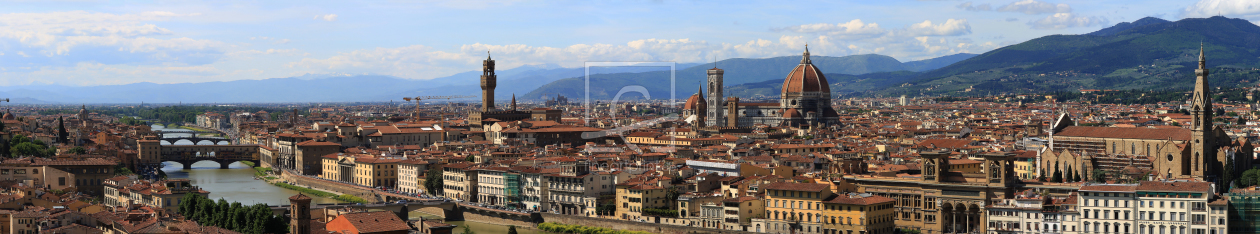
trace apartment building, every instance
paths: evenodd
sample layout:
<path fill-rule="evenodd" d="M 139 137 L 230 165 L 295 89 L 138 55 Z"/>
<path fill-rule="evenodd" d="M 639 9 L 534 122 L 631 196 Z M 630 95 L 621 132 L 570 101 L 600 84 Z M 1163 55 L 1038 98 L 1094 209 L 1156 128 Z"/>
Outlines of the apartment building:
<path fill-rule="evenodd" d="M 831 198 L 833 194 L 829 184 L 779 182 L 761 186 L 766 193 L 765 197 L 767 206 L 765 215 L 767 228 L 766 233 L 823 233 L 823 202 Z"/>
<path fill-rule="evenodd" d="M 455 164 L 449 164 L 443 167 L 443 173 L 444 187 L 441 195 L 448 198 L 464 200 L 465 201 L 476 202 L 477 192 L 477 173 L 471 168 L 472 164 L 468 163 L 457 163 Z"/>

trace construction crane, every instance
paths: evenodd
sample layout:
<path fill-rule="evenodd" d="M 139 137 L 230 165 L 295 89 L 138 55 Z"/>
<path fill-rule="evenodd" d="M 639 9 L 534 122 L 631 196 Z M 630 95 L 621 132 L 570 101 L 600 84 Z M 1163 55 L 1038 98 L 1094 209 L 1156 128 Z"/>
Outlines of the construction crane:
<path fill-rule="evenodd" d="M 402 98 L 409 102 L 414 101 L 416 104 L 416 108 L 415 113 L 413 118 L 419 118 L 420 109 L 419 108 L 423 100 L 427 100 L 444 99 L 449 101 L 450 99 L 469 98 L 478 97 L 471 95 L 451 95 L 447 96 L 428 96 L 406 97 Z M 443 117 L 440 122 L 441 122 L 441 127 L 444 132 L 447 129 L 447 120 Z M 447 142 L 447 135 L 444 133 L 442 135 L 442 140 Z"/>
<path fill-rule="evenodd" d="M 448 96 L 428 96 L 406 97 L 402 98 L 409 102 L 415 101 L 416 105 L 416 111 L 417 117 L 419 112 L 419 107 L 423 100 L 427 100 L 444 99 L 446 100 L 464 98 L 472 98 L 478 96 L 468 95 L 452 95 Z"/>

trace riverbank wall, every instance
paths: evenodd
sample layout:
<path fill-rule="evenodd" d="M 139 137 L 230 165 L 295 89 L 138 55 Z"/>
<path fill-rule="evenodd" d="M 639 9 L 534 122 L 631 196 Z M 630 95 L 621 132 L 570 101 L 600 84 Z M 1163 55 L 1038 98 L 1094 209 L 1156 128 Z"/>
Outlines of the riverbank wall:
<path fill-rule="evenodd" d="M 302 176 L 294 176 L 287 173 L 281 175 L 280 179 L 286 182 L 300 186 L 316 188 L 342 194 L 350 194 L 364 199 L 371 203 L 383 202 L 378 199 L 378 196 L 374 195 L 374 192 L 368 189 L 348 185 L 329 181 L 314 179 Z"/>
<path fill-rule="evenodd" d="M 755 232 L 750 232 L 731 230 L 724 230 L 673 225 L 656 223 L 638 222 L 622 220 L 598 218 L 569 215 L 543 213 L 542 218 L 544 222 L 551 222 L 572 225 L 580 225 L 590 227 L 602 227 L 617 230 L 638 231 L 654 233 L 675 234 L 706 233 L 745 234 L 752 234 Z M 538 225 L 534 224 L 535 228 Z"/>

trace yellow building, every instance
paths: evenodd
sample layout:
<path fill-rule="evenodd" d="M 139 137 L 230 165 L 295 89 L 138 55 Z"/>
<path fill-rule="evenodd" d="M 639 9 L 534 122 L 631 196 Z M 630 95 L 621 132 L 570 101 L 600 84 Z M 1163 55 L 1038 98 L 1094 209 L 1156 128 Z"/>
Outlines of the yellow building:
<path fill-rule="evenodd" d="M 765 207 L 766 233 L 822 233 L 823 207 L 824 201 L 831 198 L 834 194 L 829 184 L 813 183 L 801 183 L 780 182 L 764 185 L 766 208 Z M 754 225 L 754 230 L 761 228 Z"/>
<path fill-rule="evenodd" d="M 397 179 L 397 165 L 402 159 L 397 159 L 370 157 L 358 157 L 353 159 L 355 164 L 354 180 L 356 184 L 371 187 L 384 187 L 391 188 L 396 187 Z"/>
<path fill-rule="evenodd" d="M 853 233 L 874 234 L 890 234 L 894 232 L 894 204 L 896 200 L 885 197 L 872 195 L 868 193 L 851 193 L 847 194 L 840 194 L 824 202 L 823 218 L 824 228 L 822 233 L 827 234 Z"/>
<path fill-rule="evenodd" d="M 757 230 L 753 227 L 752 218 L 762 218 L 765 214 L 765 200 L 759 198 L 754 196 L 746 196 L 742 197 L 727 199 L 723 201 L 724 210 L 723 229 L 728 230 L 753 231 Z"/>
<path fill-rule="evenodd" d="M 616 198 L 618 207 L 616 210 L 616 217 L 625 220 L 635 220 L 633 221 L 646 220 L 644 217 L 644 209 L 651 209 L 668 210 L 675 202 L 668 199 L 666 188 L 648 184 L 636 183 L 624 183 L 616 185 Z"/>
<path fill-rule="evenodd" d="M 981 173 L 981 168 L 983 165 L 981 161 L 974 160 L 968 159 L 950 159 L 949 162 L 949 170 L 952 171 L 970 174 Z"/>
<path fill-rule="evenodd" d="M 1031 179 L 1035 179 L 1038 177 L 1037 172 L 1036 158 L 1037 152 L 1035 151 L 1028 151 L 1018 154 L 1012 161 L 1014 164 L 1014 168 L 1015 176 L 1020 179 L 1026 180 Z"/>

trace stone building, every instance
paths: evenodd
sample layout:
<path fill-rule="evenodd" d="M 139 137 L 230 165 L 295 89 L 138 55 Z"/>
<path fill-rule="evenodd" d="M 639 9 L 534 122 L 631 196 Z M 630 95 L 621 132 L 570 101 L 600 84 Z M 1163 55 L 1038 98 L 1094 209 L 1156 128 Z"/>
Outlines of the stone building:
<path fill-rule="evenodd" d="M 1209 73 L 1205 65 L 1205 58 L 1201 48 L 1193 93 L 1189 104 L 1193 123 L 1185 128 L 1137 128 L 1076 126 L 1069 116 L 1062 114 L 1052 125 L 1049 146 L 1038 161 L 1042 174 L 1049 178 L 1057 171 L 1066 171 L 1070 168 L 1084 179 L 1093 177 L 1093 169 L 1101 169 L 1122 174 L 1136 174 L 1155 173 L 1159 178 L 1170 179 L 1192 178 L 1215 182 L 1225 170 L 1226 162 L 1233 160 L 1236 173 L 1249 168 L 1254 147 L 1246 140 L 1232 140 L 1221 127 L 1213 124 L 1213 106 L 1207 77 Z"/>
<path fill-rule="evenodd" d="M 715 67 L 707 71 L 707 85 L 709 89 L 706 94 L 701 87 L 697 94 L 690 97 L 684 105 L 684 119 L 694 119 L 693 124 L 701 123 L 705 126 L 718 127 L 727 127 L 731 125 L 728 121 L 735 120 L 735 127 L 744 127 L 762 124 L 773 126 L 816 126 L 826 124 L 835 124 L 838 120 L 838 114 L 831 106 L 831 95 L 830 85 L 823 72 L 813 65 L 807 47 L 799 64 L 791 70 L 784 80 L 779 103 L 742 103 L 737 100 L 730 100 L 723 96 L 723 70 Z M 731 108 L 727 105 L 733 105 L 737 108 Z M 735 115 L 734 119 L 728 116 Z"/>

